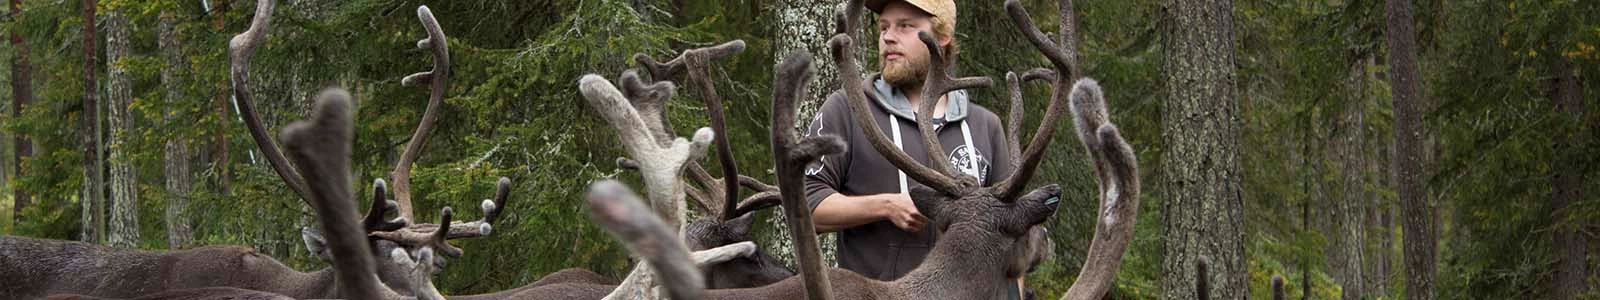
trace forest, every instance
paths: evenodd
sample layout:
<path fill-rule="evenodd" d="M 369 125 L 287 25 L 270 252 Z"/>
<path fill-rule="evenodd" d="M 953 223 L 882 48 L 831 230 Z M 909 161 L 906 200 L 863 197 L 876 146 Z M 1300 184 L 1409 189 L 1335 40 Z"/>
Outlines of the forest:
<path fill-rule="evenodd" d="M 348 175 L 358 211 L 385 206 L 369 196 L 375 178 L 387 181 L 402 214 L 419 223 L 479 220 L 494 227 L 459 239 L 451 225 L 449 246 L 462 250 L 431 281 L 444 296 L 512 290 L 571 267 L 622 280 L 641 259 L 591 217 L 593 187 L 612 178 L 643 195 L 653 179 L 628 142 L 579 88 L 587 73 L 621 83 L 629 70 L 653 73 L 634 54 L 664 62 L 686 51 L 742 40 L 742 51 L 706 62 L 693 60 L 663 109 L 670 135 L 693 139 L 697 128 L 720 125 L 717 143 L 694 167 L 724 177 L 723 161 L 736 162 L 742 175 L 775 186 L 786 167 L 774 158 L 775 133 L 801 134 L 828 95 L 847 86 L 830 50 L 836 11 L 851 1 L 749 0 L 279 1 L 245 71 L 250 89 L 240 89 L 229 41 L 252 27 L 259 2 L 230 0 L 10 0 L 0 28 L 9 38 L 0 49 L 9 71 L 0 76 L 0 204 L 0 234 L 158 251 L 241 244 L 301 272 L 330 266 L 301 234 L 318 226 L 318 212 L 302 186 L 279 174 L 276 149 L 265 150 L 248 127 L 254 117 L 273 140 L 294 121 L 314 118 L 325 87 L 348 89 L 354 122 Z M 1133 232 L 1103 299 L 1194 299 L 1197 283 L 1216 299 L 1271 298 L 1275 279 L 1288 297 L 1304 299 L 1600 299 L 1600 102 L 1600 37 L 1600 0 L 1219 0 L 958 1 L 955 36 L 961 48 L 950 73 L 991 78 L 993 87 L 967 90 L 973 100 L 1020 128 L 1027 145 L 1056 93 L 1050 84 L 1023 82 L 1017 103 L 1007 88 L 1007 74 L 1051 67 L 1061 79 L 1094 78 L 1103 89 L 1107 113 L 1137 161 Z M 1046 222 L 1049 254 L 1024 276 L 1024 285 L 1039 299 L 1063 298 L 1091 262 L 1103 191 L 1099 153 L 1081 143 L 1073 121 L 1058 122 L 1026 189 L 1059 184 L 1060 206 Z M 757 210 L 751 232 L 756 245 L 792 270 L 802 270 L 782 207 Z M 784 97 L 784 60 L 794 54 L 810 56 L 810 84 L 798 87 L 796 124 L 775 124 L 774 99 Z M 856 60 L 868 74 L 878 70 L 876 18 L 868 11 L 854 35 Z M 1039 50 L 1005 3 L 1014 2 L 1073 61 L 1067 69 Z M 409 75 L 433 70 L 447 47 L 448 78 L 441 88 Z M 448 42 L 432 45 L 417 12 L 426 5 Z M 819 235 L 823 263 L 836 265 L 833 234 Z M 686 209 L 690 218 L 725 215 L 712 209 Z M 1019 103 L 1024 114 L 1004 114 Z"/>

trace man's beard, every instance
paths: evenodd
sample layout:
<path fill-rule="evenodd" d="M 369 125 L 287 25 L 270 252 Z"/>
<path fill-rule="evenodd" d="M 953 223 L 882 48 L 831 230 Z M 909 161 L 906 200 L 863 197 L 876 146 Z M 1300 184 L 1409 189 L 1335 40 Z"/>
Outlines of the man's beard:
<path fill-rule="evenodd" d="M 892 86 L 897 87 L 917 86 L 922 84 L 930 68 L 926 60 L 914 60 L 903 57 L 896 61 L 885 61 L 883 67 L 882 78 Z"/>

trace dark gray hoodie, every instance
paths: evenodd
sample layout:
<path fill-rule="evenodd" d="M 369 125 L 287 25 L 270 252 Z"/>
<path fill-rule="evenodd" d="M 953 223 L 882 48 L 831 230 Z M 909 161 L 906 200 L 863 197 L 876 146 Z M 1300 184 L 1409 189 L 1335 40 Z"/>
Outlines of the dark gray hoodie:
<path fill-rule="evenodd" d="M 910 188 L 921 184 L 907 177 L 872 147 L 860 125 L 852 118 L 847 101 L 840 90 L 830 95 L 809 126 L 806 135 L 830 134 L 840 136 L 849 145 L 848 152 L 824 157 L 807 168 L 806 191 L 809 206 L 814 210 L 823 199 L 835 193 L 854 196 L 908 192 Z M 963 90 L 947 94 L 947 108 L 945 117 L 934 121 L 943 150 L 957 170 L 977 178 L 985 185 L 1012 173 L 1010 146 L 1005 139 L 1002 123 L 996 114 L 971 102 Z M 938 237 L 930 224 L 916 234 L 902 230 L 889 221 L 882 220 L 840 231 L 837 243 L 839 266 L 878 280 L 894 280 L 909 272 L 922 262 Z M 922 163 L 928 163 L 928 155 L 923 146 L 915 115 L 906 97 L 874 74 L 864 81 L 873 88 L 866 92 L 878 94 L 876 105 L 869 105 L 883 132 L 913 158 Z"/>

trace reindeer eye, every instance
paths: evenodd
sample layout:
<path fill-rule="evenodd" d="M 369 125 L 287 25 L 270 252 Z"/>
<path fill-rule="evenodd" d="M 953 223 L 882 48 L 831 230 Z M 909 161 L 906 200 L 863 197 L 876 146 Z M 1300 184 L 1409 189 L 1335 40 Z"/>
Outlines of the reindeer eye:
<path fill-rule="evenodd" d="M 1050 196 L 1052 197 L 1046 199 L 1044 203 L 1045 204 L 1047 205 L 1054 204 L 1058 203 L 1060 201 L 1059 196 Z"/>

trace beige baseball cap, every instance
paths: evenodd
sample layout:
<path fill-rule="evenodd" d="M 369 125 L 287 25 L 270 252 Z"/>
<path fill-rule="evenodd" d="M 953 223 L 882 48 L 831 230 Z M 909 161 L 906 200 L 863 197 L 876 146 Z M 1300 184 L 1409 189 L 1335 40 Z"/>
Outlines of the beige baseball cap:
<path fill-rule="evenodd" d="M 956 23 L 957 15 L 957 7 L 954 0 L 865 0 L 864 6 L 875 13 L 881 14 L 884 7 L 889 3 L 898 1 L 905 2 L 920 9 L 946 24 L 949 24 L 953 30 Z"/>

